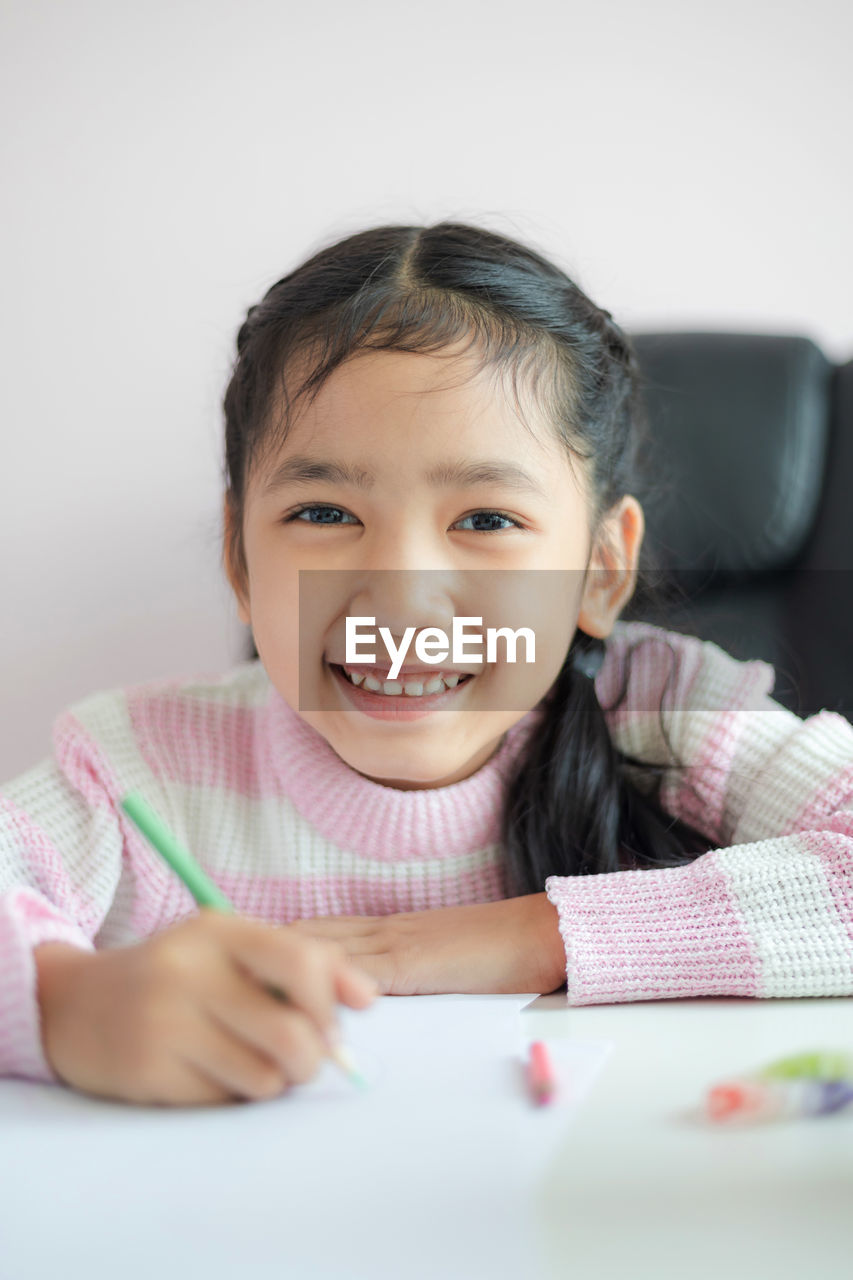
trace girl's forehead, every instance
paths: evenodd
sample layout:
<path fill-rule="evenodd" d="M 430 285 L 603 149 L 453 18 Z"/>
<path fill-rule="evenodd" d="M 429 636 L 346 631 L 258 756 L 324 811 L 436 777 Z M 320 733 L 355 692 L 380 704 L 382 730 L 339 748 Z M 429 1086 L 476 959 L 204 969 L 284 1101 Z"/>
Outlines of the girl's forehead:
<path fill-rule="evenodd" d="M 469 356 L 434 353 L 359 351 L 334 370 L 324 381 L 313 400 L 313 405 L 320 412 L 326 407 L 336 408 L 342 404 L 357 411 L 361 404 L 369 405 L 372 411 L 378 404 L 387 404 L 399 410 L 408 400 L 412 406 L 427 410 L 448 404 L 464 407 L 490 404 L 500 406 L 506 395 L 500 370 L 487 366 Z"/>
<path fill-rule="evenodd" d="M 280 442 L 286 451 L 311 437 L 343 447 L 353 441 L 401 443 L 427 451 L 434 440 L 477 443 L 481 437 L 514 454 L 539 455 L 551 465 L 555 455 L 566 450 L 555 428 L 522 377 L 511 377 L 507 369 L 487 364 L 471 352 L 422 353 L 360 350 L 329 374 L 315 391 L 293 402 Z M 281 423 L 280 411 L 273 415 Z"/>
<path fill-rule="evenodd" d="M 267 494 L 291 480 L 362 480 L 365 489 L 397 462 L 404 464 L 408 475 L 423 471 L 433 477 L 444 467 L 448 472 L 481 467 L 483 482 L 513 482 L 510 473 L 516 471 L 515 487 L 547 495 L 557 483 L 564 493 L 567 472 L 579 483 L 578 460 L 569 458 L 566 446 L 521 376 L 510 378 L 507 369 L 484 363 L 481 353 L 447 350 L 436 353 L 358 350 L 328 376 L 312 394 L 294 397 L 312 366 L 304 360 L 285 374 L 291 405 L 287 421 L 279 398 L 271 416 L 280 429 L 271 431 L 255 471 L 255 493 Z M 334 474 L 335 463 L 343 468 Z"/>

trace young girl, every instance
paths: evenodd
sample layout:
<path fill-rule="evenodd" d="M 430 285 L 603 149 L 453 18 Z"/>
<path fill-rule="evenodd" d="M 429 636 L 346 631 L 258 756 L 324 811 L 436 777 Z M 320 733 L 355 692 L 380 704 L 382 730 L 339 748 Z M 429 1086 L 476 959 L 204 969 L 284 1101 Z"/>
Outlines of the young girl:
<path fill-rule="evenodd" d="M 54 756 L 7 785 L 0 796 L 0 1070 L 129 1101 L 186 1104 L 268 1097 L 312 1076 L 328 1048 L 337 1003 L 363 1008 L 377 993 L 567 991 L 570 1004 L 707 995 L 808 996 L 853 994 L 853 726 L 831 711 L 802 720 L 771 700 L 772 666 L 735 660 L 714 644 L 618 617 L 646 573 L 639 565 L 644 526 L 635 466 L 642 437 L 637 361 L 625 333 L 560 270 L 526 247 L 483 229 L 445 222 L 431 227 L 379 226 L 324 249 L 272 287 L 242 325 L 226 401 L 225 569 L 260 656 L 217 675 L 110 690 L 83 700 L 55 721 Z M 399 644 L 406 634 L 471 615 L 474 586 L 529 581 L 545 640 L 530 673 L 448 659 L 435 668 L 409 652 L 396 681 L 385 655 L 347 662 L 346 619 L 370 618 Z M 119 799 L 138 788 L 237 906 L 234 917 L 197 910 L 191 897 L 123 815 Z M 268 994 L 269 982 L 287 990 L 287 1007 Z"/>

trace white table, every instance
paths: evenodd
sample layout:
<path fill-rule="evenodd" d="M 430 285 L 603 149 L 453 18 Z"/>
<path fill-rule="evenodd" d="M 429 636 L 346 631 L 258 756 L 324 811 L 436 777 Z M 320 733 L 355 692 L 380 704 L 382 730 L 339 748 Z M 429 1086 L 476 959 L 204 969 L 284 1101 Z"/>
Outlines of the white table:
<path fill-rule="evenodd" d="M 567 1010 L 560 997 L 540 998 L 526 1016 L 537 1034 L 614 1040 L 616 1046 L 598 1082 L 574 1120 L 547 1177 L 539 1217 L 545 1277 L 594 1275 L 597 1280 L 660 1280 L 664 1278 L 738 1280 L 849 1280 L 853 1275 L 853 1114 L 734 1129 L 702 1127 L 691 1114 L 706 1087 L 743 1069 L 811 1048 L 853 1048 L 853 1001 L 846 999 L 782 1000 L 704 999 L 593 1006 Z"/>
<path fill-rule="evenodd" d="M 312 1270 L 287 1253 L 288 1117 L 272 1103 L 235 1108 L 207 1129 L 186 1111 L 149 1114 L 132 1132 L 136 1160 L 153 1168 L 164 1150 L 163 1182 L 140 1186 L 113 1135 L 125 1124 L 115 1107 L 21 1081 L 0 1081 L 0 1280 L 186 1280 L 195 1260 L 202 1280 L 314 1280 L 315 1274 L 336 1279 L 513 1280 L 670 1280 L 803 1280 L 853 1277 L 853 1114 L 735 1130 L 698 1124 L 695 1110 L 709 1083 L 795 1052 L 816 1048 L 853 1048 L 853 1000 L 690 1000 L 568 1008 L 562 995 L 537 999 L 520 1017 L 530 1037 L 612 1042 L 612 1051 L 590 1094 L 559 1132 L 551 1155 L 529 1188 L 534 1208 L 518 1205 L 517 1187 L 504 1191 L 494 1172 L 531 1119 L 507 1107 L 505 1135 L 480 1124 L 481 1145 L 473 1154 L 454 1150 L 455 1134 L 434 1132 L 443 1147 L 439 1178 L 421 1159 L 434 1133 L 418 1120 L 418 1098 L 412 1097 L 411 1142 L 378 1196 L 371 1181 L 370 1155 L 350 1163 L 357 1172 L 321 1221 L 322 1230 L 351 1239 L 353 1265 L 340 1273 L 332 1263 Z M 322 1179 L 324 1154 L 306 1176 Z M 96 1153 L 95 1169 L 83 1167 L 82 1152 Z M 50 1157 L 47 1169 L 39 1161 L 47 1134 Z M 549 1124 L 543 1109 L 534 1119 Z"/>

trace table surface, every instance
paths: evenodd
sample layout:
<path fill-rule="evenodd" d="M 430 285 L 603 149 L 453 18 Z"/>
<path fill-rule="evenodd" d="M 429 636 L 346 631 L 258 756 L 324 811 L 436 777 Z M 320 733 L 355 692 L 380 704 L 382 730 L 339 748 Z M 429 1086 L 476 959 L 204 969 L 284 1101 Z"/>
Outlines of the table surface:
<path fill-rule="evenodd" d="M 563 997 L 542 997 L 525 1013 L 534 1034 L 614 1041 L 614 1049 L 597 1083 L 573 1121 L 548 1172 L 538 1214 L 542 1277 L 580 1275 L 586 1267 L 600 1280 L 725 1277 L 729 1280 L 799 1280 L 811 1274 L 825 1280 L 853 1277 L 853 1114 L 733 1128 L 699 1123 L 695 1106 L 709 1085 L 793 1053 L 819 1048 L 853 1049 L 853 1002 L 848 999 L 753 1000 L 712 998 L 566 1008 Z"/>
<path fill-rule="evenodd" d="M 473 1180 L 470 1152 L 440 1163 L 446 1176 L 438 1186 L 406 1143 L 393 1191 L 402 1207 L 416 1194 L 418 1205 L 394 1232 L 391 1204 L 377 1204 L 369 1184 L 358 1188 L 358 1216 L 343 1203 L 331 1206 L 328 1229 L 348 1233 L 361 1264 L 339 1280 L 433 1276 L 435 1257 L 442 1258 L 441 1280 L 486 1280 L 471 1262 L 479 1246 L 490 1277 L 519 1277 L 517 1256 L 524 1256 L 524 1280 L 624 1280 L 723 1280 L 830 1280 L 853 1277 L 853 1113 L 734 1129 L 700 1122 L 697 1107 L 710 1084 L 791 1054 L 817 1048 L 853 1050 L 853 1001 L 846 999 L 758 1000 L 711 998 L 569 1008 L 563 995 L 540 997 L 520 1013 L 523 1030 L 529 1037 L 612 1043 L 612 1049 L 588 1096 L 563 1121 L 550 1155 L 531 1188 L 531 1207 L 515 1206 L 487 1174 Z M 221 1208 L 196 1205 L 194 1221 L 173 1203 L 157 1204 L 156 1188 L 139 1188 L 110 1137 L 117 1123 L 107 1108 L 89 1112 L 24 1081 L 0 1083 L 0 1280 L 43 1280 L 61 1273 L 66 1280 L 148 1277 L 154 1259 L 159 1280 L 186 1280 L 187 1267 L 203 1244 L 203 1278 L 311 1280 L 314 1270 L 290 1267 L 282 1216 L 287 1194 L 286 1125 L 269 1123 L 259 1109 L 246 1112 L 245 1139 L 262 1128 L 260 1150 L 270 1152 L 270 1193 L 263 1204 L 241 1180 L 240 1151 L 221 1151 Z M 162 1185 L 191 1197 L 197 1168 L 183 1160 L 181 1126 L 172 1124 L 174 1168 L 164 1170 Z M 161 1116 L 137 1127 L 137 1144 L 155 1163 L 167 1121 Z M 79 1142 L 96 1154 L 95 1179 L 72 1186 Z M 36 1126 L 51 1136 L 50 1170 L 44 1167 Z M 220 1184 L 205 1165 L 196 1198 Z M 478 1152 L 483 1160 L 499 1136 L 488 1131 Z M 126 1211 L 118 1184 L 123 1176 L 131 1190 Z M 217 1137 L 202 1157 L 218 1164 Z M 453 1146 L 453 1136 L 428 1134 L 425 1139 Z M 417 1249 L 424 1232 L 431 1233 L 430 1248 Z"/>

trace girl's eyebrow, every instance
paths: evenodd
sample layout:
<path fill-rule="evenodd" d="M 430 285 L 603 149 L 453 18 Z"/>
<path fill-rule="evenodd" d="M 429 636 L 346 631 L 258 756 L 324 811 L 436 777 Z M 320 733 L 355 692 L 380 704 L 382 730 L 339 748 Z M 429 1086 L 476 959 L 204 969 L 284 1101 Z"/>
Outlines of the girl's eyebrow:
<path fill-rule="evenodd" d="M 492 484 L 533 493 L 543 499 L 547 497 L 541 485 L 519 465 L 498 459 L 443 461 L 425 473 L 426 482 L 433 487 L 471 487 L 483 484 Z M 375 476 L 367 470 L 341 461 L 295 455 L 282 462 L 264 484 L 262 492 L 265 498 L 286 485 L 306 485 L 324 481 L 369 490 L 375 482 Z"/>

